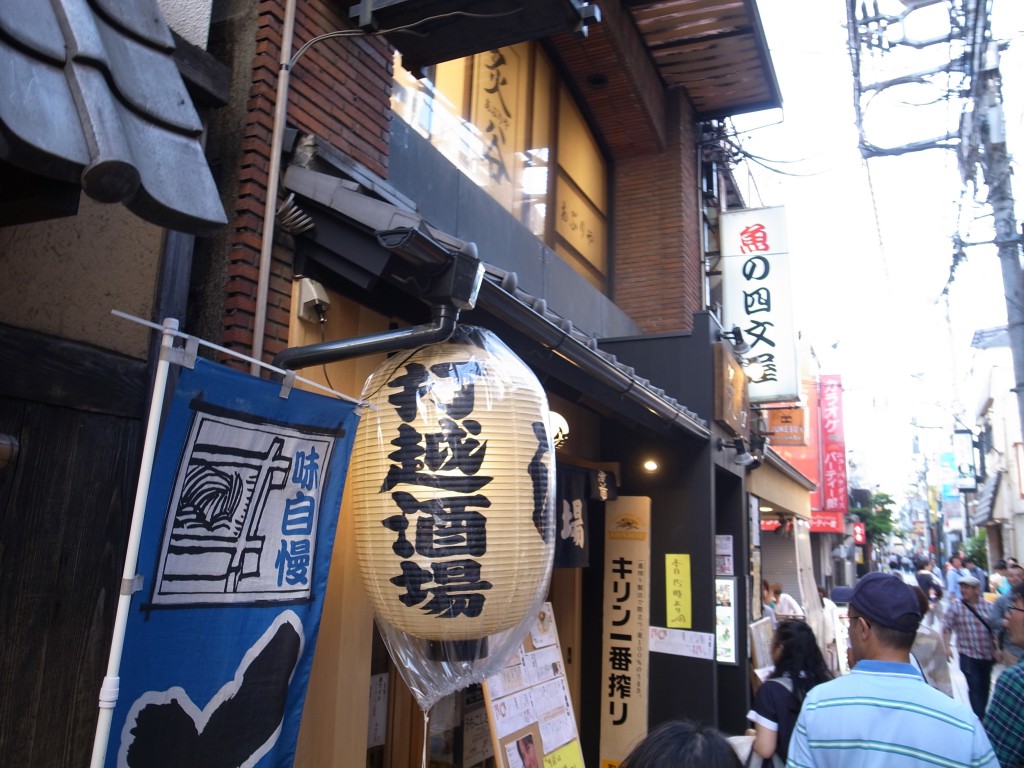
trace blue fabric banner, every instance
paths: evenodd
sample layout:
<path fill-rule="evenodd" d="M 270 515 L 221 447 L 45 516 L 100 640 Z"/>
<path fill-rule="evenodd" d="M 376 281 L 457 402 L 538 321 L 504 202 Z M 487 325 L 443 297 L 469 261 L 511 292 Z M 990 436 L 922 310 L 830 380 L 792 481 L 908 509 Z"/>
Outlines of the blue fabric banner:
<path fill-rule="evenodd" d="M 323 604 L 341 499 L 358 418 L 354 404 L 294 389 L 285 399 L 279 385 L 200 359 L 193 370 L 183 369 L 160 438 L 150 487 L 138 563 L 144 585 L 133 597 L 120 672 L 120 693 L 114 714 L 106 761 L 107 766 L 218 768 L 232 766 L 291 766 Z"/>

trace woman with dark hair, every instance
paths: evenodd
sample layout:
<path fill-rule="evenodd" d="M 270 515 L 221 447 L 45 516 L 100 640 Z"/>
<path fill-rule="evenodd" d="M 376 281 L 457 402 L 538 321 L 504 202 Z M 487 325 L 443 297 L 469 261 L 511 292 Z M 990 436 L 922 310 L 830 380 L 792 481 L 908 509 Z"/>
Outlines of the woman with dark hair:
<path fill-rule="evenodd" d="M 648 732 L 645 738 L 636 745 L 621 764 L 619 768 L 743 768 L 734 749 L 721 732 L 705 724 L 686 721 L 668 721 Z"/>
<path fill-rule="evenodd" d="M 785 764 L 791 735 L 805 695 L 813 687 L 832 678 L 812 630 L 803 621 L 780 621 L 773 638 L 772 649 L 773 670 L 758 690 L 747 718 L 754 723 L 754 751 L 766 761 L 779 765 Z"/>

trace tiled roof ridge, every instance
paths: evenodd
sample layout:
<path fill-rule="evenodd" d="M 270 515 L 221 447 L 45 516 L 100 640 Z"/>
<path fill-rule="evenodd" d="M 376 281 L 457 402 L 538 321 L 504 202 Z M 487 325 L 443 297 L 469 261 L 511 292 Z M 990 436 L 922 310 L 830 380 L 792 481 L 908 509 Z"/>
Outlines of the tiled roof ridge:
<path fill-rule="evenodd" d="M 0 132 L 5 138 L 0 159 L 43 177 L 79 184 L 88 195 L 102 202 L 122 202 L 136 214 L 159 225 L 202 234 L 211 233 L 227 221 L 199 139 L 203 127 L 173 58 L 174 41 L 155 0 L 139 0 L 125 4 L 107 0 L 58 0 L 54 3 L 6 3 L 0 11 Z"/>

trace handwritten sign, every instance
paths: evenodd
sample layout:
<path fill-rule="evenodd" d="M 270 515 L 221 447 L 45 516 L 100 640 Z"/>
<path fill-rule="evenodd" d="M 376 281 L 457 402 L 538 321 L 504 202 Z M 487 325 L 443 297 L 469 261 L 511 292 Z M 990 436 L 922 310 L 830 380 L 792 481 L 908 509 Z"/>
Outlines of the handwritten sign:
<path fill-rule="evenodd" d="M 688 629 L 692 627 L 692 594 L 690 574 L 690 554 L 666 554 L 666 581 L 667 623 L 670 628 Z"/>
<path fill-rule="evenodd" d="M 653 652 L 704 659 L 714 659 L 715 649 L 715 634 L 651 626 L 649 630 L 649 650 Z"/>

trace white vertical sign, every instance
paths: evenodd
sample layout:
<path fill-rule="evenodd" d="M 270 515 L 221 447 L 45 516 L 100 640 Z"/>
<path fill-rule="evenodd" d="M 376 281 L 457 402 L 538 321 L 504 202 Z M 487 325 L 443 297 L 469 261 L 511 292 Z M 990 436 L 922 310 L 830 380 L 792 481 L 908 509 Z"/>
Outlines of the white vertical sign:
<path fill-rule="evenodd" d="M 616 764 L 624 759 L 635 742 L 647 732 L 649 599 L 650 535 L 650 499 L 646 497 L 621 497 L 606 504 L 604 576 L 604 608 L 602 624 L 602 696 L 600 730 L 600 765 Z"/>
<path fill-rule="evenodd" d="M 752 349 L 744 355 L 746 360 L 759 363 L 764 373 L 748 385 L 750 402 L 790 402 L 798 400 L 800 394 L 790 261 L 783 206 L 725 212 L 720 217 L 723 282 L 723 318 L 726 328 L 738 326 Z"/>

